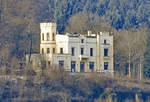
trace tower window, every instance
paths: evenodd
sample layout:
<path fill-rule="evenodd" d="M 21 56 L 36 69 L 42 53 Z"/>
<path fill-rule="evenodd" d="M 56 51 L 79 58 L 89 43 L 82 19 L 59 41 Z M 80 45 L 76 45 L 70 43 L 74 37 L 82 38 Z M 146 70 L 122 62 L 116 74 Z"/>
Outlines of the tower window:
<path fill-rule="evenodd" d="M 104 62 L 104 70 L 108 70 L 108 62 Z"/>
<path fill-rule="evenodd" d="M 60 48 L 60 53 L 63 54 L 63 48 Z"/>
<path fill-rule="evenodd" d="M 42 39 L 44 42 L 44 33 L 42 33 Z"/>
<path fill-rule="evenodd" d="M 104 49 L 104 56 L 108 56 L 108 49 Z"/>
<path fill-rule="evenodd" d="M 53 53 L 55 53 L 55 48 L 53 48 Z"/>
<path fill-rule="evenodd" d="M 84 53 L 84 48 L 81 48 L 81 55 L 85 54 Z"/>
<path fill-rule="evenodd" d="M 72 56 L 76 55 L 74 53 L 74 48 L 72 46 L 71 53 L 72 51 Z"/>
<path fill-rule="evenodd" d="M 51 40 L 50 39 L 50 36 L 48 32 L 47 34 L 47 41 Z"/>
<path fill-rule="evenodd" d="M 47 54 L 51 53 L 50 52 L 50 49 L 48 47 L 47 49 Z"/>
<path fill-rule="evenodd" d="M 55 34 L 53 33 L 52 38 L 53 42 L 55 39 Z"/>
<path fill-rule="evenodd" d="M 93 56 L 93 48 L 90 48 L 90 56 Z"/>
<path fill-rule="evenodd" d="M 42 54 L 44 54 L 44 49 L 42 47 Z"/>

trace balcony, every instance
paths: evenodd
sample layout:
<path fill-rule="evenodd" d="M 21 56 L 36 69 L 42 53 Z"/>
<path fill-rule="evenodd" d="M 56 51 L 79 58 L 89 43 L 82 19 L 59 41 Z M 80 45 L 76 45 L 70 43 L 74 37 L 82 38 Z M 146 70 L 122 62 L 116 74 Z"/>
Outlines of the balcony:
<path fill-rule="evenodd" d="M 106 60 L 110 60 L 112 58 L 109 56 L 103 56 L 103 59 Z"/>
<path fill-rule="evenodd" d="M 106 45 L 106 46 L 111 44 L 107 43 L 102 43 L 102 45 Z"/>
<path fill-rule="evenodd" d="M 90 57 L 86 55 L 79 55 L 79 59 L 81 60 L 84 59 L 88 59 Z"/>

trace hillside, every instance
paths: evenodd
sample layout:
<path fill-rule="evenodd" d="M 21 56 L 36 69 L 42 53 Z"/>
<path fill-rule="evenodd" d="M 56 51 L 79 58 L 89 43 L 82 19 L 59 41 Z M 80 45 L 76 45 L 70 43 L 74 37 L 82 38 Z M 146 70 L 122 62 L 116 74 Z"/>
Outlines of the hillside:
<path fill-rule="evenodd" d="M 1 84 L 0 85 L 0 99 L 4 102 L 35 102 L 128 102 L 149 102 L 150 88 L 149 89 L 150 82 L 148 81 L 141 81 L 125 78 L 116 78 L 118 79 L 102 76 L 97 76 L 95 72 L 95 74 L 79 75 L 71 76 L 67 73 L 61 72 L 62 73 L 55 71 L 56 72 L 46 73 L 49 71 L 45 71 L 44 75 L 38 76 L 40 75 L 35 75 L 27 74 L 27 76 L 21 76 L 24 78 L 17 78 L 13 77 L 7 78 L 7 82 L 4 78 L 1 77 L 0 80 Z"/>
<path fill-rule="evenodd" d="M 49 10 L 50 8 L 50 14 L 54 15 L 54 19 L 58 22 L 56 23 L 60 24 L 62 27 L 63 28 L 58 30 L 62 31 L 60 30 L 65 30 L 65 28 L 68 24 L 68 19 L 78 13 L 81 12 L 87 13 L 87 17 L 88 16 L 92 13 L 92 15 L 102 18 L 113 27 L 117 29 L 128 29 L 133 27 L 137 27 L 142 24 L 147 24 L 149 28 L 150 24 L 150 1 L 146 0 L 112 0 L 89 0 L 68 0 L 57 0 L 55 1 L 49 0 L 50 4 Z M 63 22 L 64 21 L 66 22 Z"/>
<path fill-rule="evenodd" d="M 7 70 L 7 74 L 11 72 L 11 70 L 16 70 L 19 66 L 18 62 L 24 59 L 26 53 L 39 53 L 40 33 L 39 22 L 46 22 L 50 21 L 57 22 L 58 28 L 59 33 L 68 32 L 74 32 L 83 33 L 88 30 L 92 30 L 94 32 L 100 31 L 101 29 L 105 30 L 105 28 L 111 28 L 114 33 L 114 45 L 115 54 L 114 52 L 115 62 L 115 70 L 120 73 L 127 75 L 129 70 L 128 71 L 128 67 L 131 66 L 133 76 L 137 78 L 139 75 L 140 68 L 142 68 L 142 72 L 143 76 L 150 77 L 150 64 L 149 66 L 150 60 L 150 52 L 149 54 L 150 45 L 149 41 L 150 41 L 149 33 L 150 21 L 150 1 L 146 0 L 101 0 L 44 0 L 46 1 L 40 0 L 32 0 L 28 1 L 24 0 L 1 0 L 0 5 L 0 65 L 1 69 L 3 68 Z M 129 52 L 131 55 L 130 65 L 129 63 Z M 128 50 L 130 47 L 132 50 Z M 128 44 L 125 42 L 129 42 Z"/>

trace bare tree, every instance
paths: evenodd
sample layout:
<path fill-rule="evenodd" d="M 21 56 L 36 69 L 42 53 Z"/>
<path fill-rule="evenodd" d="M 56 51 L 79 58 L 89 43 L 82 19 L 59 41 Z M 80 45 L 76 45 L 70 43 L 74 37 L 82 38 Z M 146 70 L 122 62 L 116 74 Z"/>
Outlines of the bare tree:
<path fill-rule="evenodd" d="M 144 27 L 142 28 L 136 29 L 136 31 L 135 32 L 137 36 L 136 35 L 137 39 L 136 48 L 135 52 L 136 50 L 136 55 L 139 60 L 139 69 L 138 67 L 139 71 L 139 75 L 140 81 L 142 79 L 142 75 L 143 71 L 142 69 L 144 61 L 144 54 L 146 50 L 147 42 L 148 36 L 147 38 L 148 33 L 146 28 Z"/>
<path fill-rule="evenodd" d="M 84 11 L 82 12 L 81 12 L 72 16 L 69 20 L 69 25 L 66 29 L 67 32 L 75 32 L 79 33 L 86 34 L 88 30 L 90 30 L 94 32 L 95 33 L 99 32 L 101 30 L 106 30 L 108 29 L 109 30 L 113 28 L 108 24 L 105 22 L 104 17 L 100 17 L 96 14 L 90 13 L 86 13 L 88 12 Z"/>
<path fill-rule="evenodd" d="M 120 56 L 124 56 L 126 57 L 125 61 L 126 60 L 128 64 L 128 76 L 131 77 L 131 70 L 133 67 L 133 65 L 131 69 L 131 64 L 136 64 L 137 67 L 138 63 L 137 61 L 139 57 L 140 59 L 140 73 L 142 73 L 141 70 L 142 65 L 142 61 L 144 54 L 144 52 L 146 48 L 146 41 L 147 37 L 146 30 L 141 28 L 137 29 L 123 30 L 117 31 L 115 33 L 115 50 L 116 50 L 115 52 L 119 54 L 119 53 L 123 55 Z M 125 62 L 122 62 L 119 64 L 123 63 Z M 141 74 L 140 75 L 141 77 Z"/>

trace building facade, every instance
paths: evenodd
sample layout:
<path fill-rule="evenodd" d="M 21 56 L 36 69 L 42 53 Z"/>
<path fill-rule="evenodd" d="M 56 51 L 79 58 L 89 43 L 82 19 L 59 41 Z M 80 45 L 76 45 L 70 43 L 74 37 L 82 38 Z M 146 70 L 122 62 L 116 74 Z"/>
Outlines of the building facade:
<path fill-rule="evenodd" d="M 88 34 L 83 34 L 85 35 L 79 34 L 71 34 L 67 33 L 63 35 L 57 33 L 57 27 L 56 23 L 42 23 L 40 24 L 41 32 L 40 54 L 37 55 L 41 57 L 47 62 L 44 64 L 49 65 L 59 65 L 61 69 L 62 68 L 63 68 L 67 71 L 74 72 L 108 72 L 113 73 L 114 68 L 113 59 L 113 35 L 109 32 L 99 32 L 96 34 L 92 34 L 92 32 L 88 30 Z M 34 59 L 40 60 L 39 59 L 39 57 L 35 58 Z M 33 59 L 34 54 L 33 56 L 32 54 L 32 59 Z"/>

